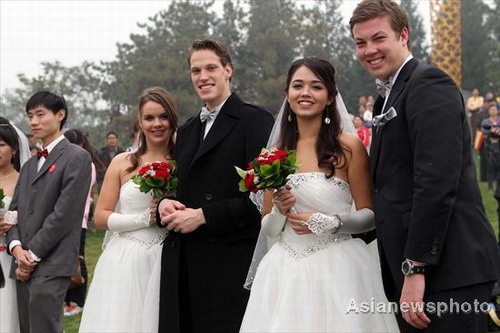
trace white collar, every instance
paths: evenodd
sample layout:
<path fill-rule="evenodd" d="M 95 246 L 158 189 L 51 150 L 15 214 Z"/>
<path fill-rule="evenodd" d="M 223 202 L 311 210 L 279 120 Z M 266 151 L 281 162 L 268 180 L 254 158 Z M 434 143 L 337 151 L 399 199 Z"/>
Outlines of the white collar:
<path fill-rule="evenodd" d="M 58 143 L 62 141 L 65 137 L 62 133 L 60 136 L 50 143 L 47 147 L 42 147 L 48 150 L 49 155 L 50 153 L 55 147 Z"/>
<path fill-rule="evenodd" d="M 403 63 L 398 69 L 394 75 L 390 77 L 391 87 L 393 86 L 396 81 L 399 74 L 402 69 L 406 63 L 412 59 L 413 57 L 414 56 L 410 53 L 408 57 L 407 57 Z"/>

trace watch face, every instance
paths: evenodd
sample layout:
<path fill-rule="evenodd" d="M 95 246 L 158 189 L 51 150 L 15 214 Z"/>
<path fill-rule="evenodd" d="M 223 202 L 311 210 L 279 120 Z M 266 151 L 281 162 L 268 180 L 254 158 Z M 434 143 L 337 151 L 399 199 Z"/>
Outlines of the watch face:
<path fill-rule="evenodd" d="M 412 268 L 409 262 L 408 261 L 404 261 L 402 264 L 402 268 L 401 266 L 402 271 L 405 276 L 409 275 L 411 272 L 411 268 Z"/>

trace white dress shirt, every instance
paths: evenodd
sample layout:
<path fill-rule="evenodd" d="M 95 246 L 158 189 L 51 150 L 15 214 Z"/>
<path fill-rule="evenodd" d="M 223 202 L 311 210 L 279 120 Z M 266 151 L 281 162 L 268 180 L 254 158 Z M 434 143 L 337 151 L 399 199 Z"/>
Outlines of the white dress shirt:
<path fill-rule="evenodd" d="M 227 100 L 227 99 L 217 106 L 212 110 L 209 111 L 215 113 L 216 116 L 212 119 L 213 118 L 208 118 L 206 121 L 205 131 L 204 134 L 204 138 L 206 137 L 209 131 L 213 125 L 220 111 Z"/>

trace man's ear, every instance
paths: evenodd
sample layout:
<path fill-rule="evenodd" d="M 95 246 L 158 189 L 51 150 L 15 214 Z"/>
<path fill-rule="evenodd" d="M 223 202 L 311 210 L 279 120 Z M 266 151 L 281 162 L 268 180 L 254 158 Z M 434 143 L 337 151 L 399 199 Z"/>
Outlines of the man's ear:
<path fill-rule="evenodd" d="M 403 45 L 407 47 L 408 47 L 409 33 L 409 31 L 407 27 L 404 27 L 401 31 L 400 35 L 400 39 Z"/>
<path fill-rule="evenodd" d="M 58 119 L 61 123 L 62 121 L 65 117 L 66 115 L 66 111 L 63 109 L 62 109 L 58 111 Z"/>
<path fill-rule="evenodd" d="M 225 76 L 226 80 L 230 80 L 232 76 L 233 70 L 232 66 L 230 64 L 226 64 L 225 69 L 224 67 L 225 72 Z"/>

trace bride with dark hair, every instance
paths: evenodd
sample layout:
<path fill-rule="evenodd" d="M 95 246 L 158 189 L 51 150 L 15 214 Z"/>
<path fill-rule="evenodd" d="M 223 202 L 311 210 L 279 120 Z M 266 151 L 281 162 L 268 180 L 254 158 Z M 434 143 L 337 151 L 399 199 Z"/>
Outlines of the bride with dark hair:
<path fill-rule="evenodd" d="M 13 225 L 6 214 L 10 205 L 21 167 L 26 162 L 30 155 L 26 138 L 23 133 L 10 124 L 7 119 L 0 117 L 0 187 L 4 192 L 3 202 L 4 208 L 0 208 L 0 263 L 4 276 L 5 284 L 4 288 L 0 289 L 0 332 L 19 332 L 19 326 L 17 306 L 16 285 L 15 280 L 9 278 L 9 273 L 11 268 L 12 256 L 7 254 L 7 246 L 5 236 L 7 232 L 11 229 Z"/>
<path fill-rule="evenodd" d="M 353 238 L 351 234 L 362 233 L 374 229 L 368 158 L 366 149 L 356 136 L 346 131 L 346 127 L 353 128 L 345 109 L 342 118 L 337 107 L 339 97 L 335 80 L 335 69 L 328 61 L 317 58 L 306 58 L 295 61 L 290 67 L 287 78 L 286 101 L 275 126 L 274 134 L 278 139 L 274 147 L 295 149 L 300 166 L 297 173 L 289 176 L 286 188 L 273 193 L 269 191 L 264 194 L 262 230 L 268 237 L 278 239 L 260 263 L 253 279 L 251 294 L 241 328 L 241 332 L 393 332 L 398 331 L 394 315 L 381 313 L 360 313 L 359 308 L 363 302 L 387 302 L 377 264 L 367 246 L 361 239 Z"/>

